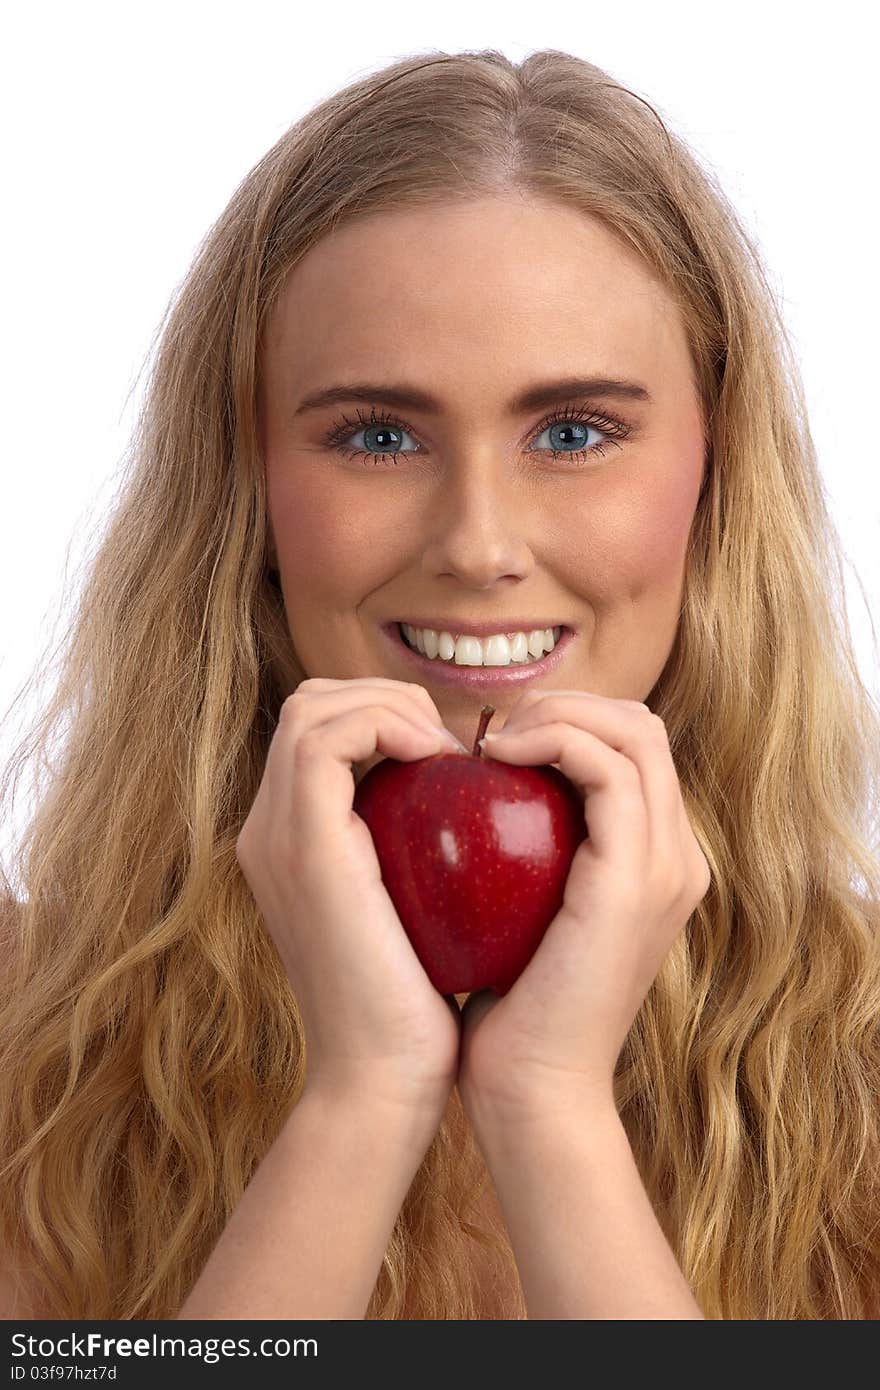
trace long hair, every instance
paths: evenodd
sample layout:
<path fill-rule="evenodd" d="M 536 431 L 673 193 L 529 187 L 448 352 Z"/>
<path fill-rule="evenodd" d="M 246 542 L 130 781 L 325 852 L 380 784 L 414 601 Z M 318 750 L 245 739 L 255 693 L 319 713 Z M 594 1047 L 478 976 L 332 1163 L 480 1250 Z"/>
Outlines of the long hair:
<path fill-rule="evenodd" d="M 256 794 L 281 703 L 302 677 L 269 565 L 265 486 L 256 419 L 263 331 L 291 267 L 329 231 L 364 214 L 519 190 L 584 211 L 614 231 L 666 283 L 683 313 L 705 420 L 706 477 L 691 531 L 678 635 L 648 702 L 665 723 L 687 810 L 712 872 L 712 885 L 665 961 L 633 1025 L 615 1071 L 615 1100 L 658 1219 L 707 1319 L 865 1318 L 880 1287 L 880 951 L 880 861 L 874 836 L 880 713 L 859 677 L 846 616 L 842 549 L 828 510 L 793 351 L 758 254 L 716 180 L 648 102 L 587 61 L 558 50 L 535 51 L 519 64 L 490 50 L 411 55 L 356 81 L 307 112 L 246 176 L 203 241 L 163 320 L 123 479 L 57 655 L 58 682 L 2 773 L 3 806 L 28 762 L 34 767 L 36 802 L 15 849 L 16 884 L 2 874 L 8 901 L 0 1007 L 0 1238 L 59 1319 L 173 1319 L 304 1086 L 304 1034 L 293 991 L 236 860 L 235 840 Z M 510 1268 L 511 1248 L 472 1222 L 479 1151 L 454 1104 L 425 1157 L 397 1219 L 367 1311 L 368 1318 L 478 1318 L 473 1264 L 478 1242 Z"/>

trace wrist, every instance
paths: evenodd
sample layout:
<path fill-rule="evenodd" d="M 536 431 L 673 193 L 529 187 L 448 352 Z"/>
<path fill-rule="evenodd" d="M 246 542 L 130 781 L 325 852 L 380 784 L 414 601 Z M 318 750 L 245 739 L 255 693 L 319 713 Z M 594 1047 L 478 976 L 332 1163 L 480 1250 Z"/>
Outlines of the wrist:
<path fill-rule="evenodd" d="M 294 1110 L 288 1118 L 291 1122 L 303 1106 L 330 1128 L 342 1128 L 347 1133 L 384 1137 L 395 1150 L 414 1157 L 418 1164 L 433 1140 L 445 1114 L 445 1104 L 425 1098 L 409 1099 L 397 1095 L 380 1087 L 371 1088 L 342 1081 L 323 1079 L 306 1085 Z"/>
<path fill-rule="evenodd" d="M 524 1136 L 540 1134 L 564 1127 L 572 1119 L 580 1129 L 604 1129 L 609 1123 L 620 1122 L 612 1080 L 605 1084 L 585 1083 L 579 1080 L 506 1090 L 503 1094 L 471 1088 L 461 1101 L 476 1136 L 490 1139 L 494 1134 Z"/>

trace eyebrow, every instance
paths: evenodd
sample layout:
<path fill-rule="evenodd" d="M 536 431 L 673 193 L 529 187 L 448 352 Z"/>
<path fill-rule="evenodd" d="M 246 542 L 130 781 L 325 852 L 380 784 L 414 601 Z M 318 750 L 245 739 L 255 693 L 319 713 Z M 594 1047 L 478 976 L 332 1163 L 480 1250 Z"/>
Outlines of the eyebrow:
<path fill-rule="evenodd" d="M 604 396 L 654 403 L 647 389 L 639 383 L 610 377 L 570 377 L 534 384 L 509 401 L 507 409 L 510 415 L 522 415 L 554 404 L 566 398 Z M 442 410 L 441 402 L 422 390 L 403 384 L 351 383 L 324 388 L 306 396 L 295 412 L 295 416 L 343 402 L 356 401 L 367 403 L 378 403 L 397 408 L 417 410 L 426 414 L 439 414 Z"/>

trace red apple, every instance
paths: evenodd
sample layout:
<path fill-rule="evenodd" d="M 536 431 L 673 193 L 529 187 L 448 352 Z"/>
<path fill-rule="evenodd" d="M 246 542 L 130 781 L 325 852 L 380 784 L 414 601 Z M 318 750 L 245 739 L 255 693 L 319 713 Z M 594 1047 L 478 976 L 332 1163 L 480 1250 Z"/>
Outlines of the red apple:
<path fill-rule="evenodd" d="M 471 756 L 443 753 L 406 763 L 387 757 L 371 768 L 356 787 L 353 808 L 370 828 L 385 886 L 423 967 L 437 990 L 446 996 L 490 988 L 498 995 L 505 995 L 527 964 L 562 903 L 569 868 L 578 844 L 587 837 L 583 798 L 555 766 L 517 766 L 481 757 L 478 743 L 494 710 L 485 706 Z"/>

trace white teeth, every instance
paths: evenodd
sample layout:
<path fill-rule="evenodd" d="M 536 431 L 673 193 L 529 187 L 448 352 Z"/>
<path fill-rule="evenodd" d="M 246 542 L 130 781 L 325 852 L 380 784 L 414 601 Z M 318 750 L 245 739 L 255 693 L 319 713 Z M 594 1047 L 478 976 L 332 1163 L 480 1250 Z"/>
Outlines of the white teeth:
<path fill-rule="evenodd" d="M 561 627 L 515 633 L 510 636 L 503 634 L 494 634 L 482 639 L 466 635 L 459 637 L 457 642 L 449 631 L 419 630 L 408 624 L 400 624 L 408 644 L 430 659 L 453 661 L 456 665 L 482 666 L 502 666 L 527 663 L 532 659 L 536 660 L 554 648 L 562 632 Z"/>

